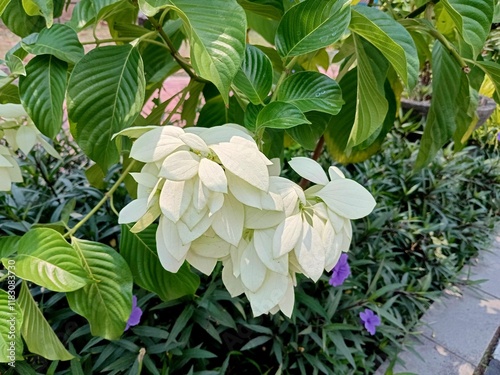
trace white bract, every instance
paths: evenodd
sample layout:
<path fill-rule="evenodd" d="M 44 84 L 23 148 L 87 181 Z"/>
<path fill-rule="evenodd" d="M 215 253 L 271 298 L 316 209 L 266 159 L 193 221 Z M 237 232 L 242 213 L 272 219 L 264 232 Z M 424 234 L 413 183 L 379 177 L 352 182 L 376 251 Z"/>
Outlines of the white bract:
<path fill-rule="evenodd" d="M 132 175 L 138 184 L 137 199 L 129 203 L 120 213 L 119 223 L 135 223 L 131 231 L 141 231 L 159 218 L 156 236 L 157 251 L 162 266 L 170 272 L 177 272 L 185 261 L 207 275 L 213 271 L 218 261 L 223 261 L 222 280 L 232 297 L 245 293 L 255 316 L 280 311 L 291 317 L 294 304 L 294 288 L 297 274 L 303 274 L 316 282 L 325 270 L 330 271 L 336 264 L 342 252 L 348 250 L 352 235 L 350 220 L 366 216 L 374 209 L 375 202 L 371 194 L 357 183 L 344 177 L 338 168 L 330 167 L 330 179 L 317 162 L 306 158 L 293 158 L 290 163 L 291 167 L 303 177 L 317 184 L 305 191 L 292 181 L 279 176 L 279 161 L 271 162 L 259 149 L 251 134 L 240 125 L 228 124 L 211 128 L 182 128 L 171 126 L 129 128 L 117 134 L 136 138 L 129 156 L 145 164 L 141 171 Z"/>

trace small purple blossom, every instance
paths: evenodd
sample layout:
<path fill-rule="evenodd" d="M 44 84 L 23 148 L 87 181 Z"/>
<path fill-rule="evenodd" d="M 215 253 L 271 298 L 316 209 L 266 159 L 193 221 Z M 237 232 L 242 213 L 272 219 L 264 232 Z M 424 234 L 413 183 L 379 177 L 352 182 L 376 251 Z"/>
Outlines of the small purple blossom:
<path fill-rule="evenodd" d="M 364 324 L 365 329 L 372 335 L 374 335 L 376 331 L 376 327 L 380 325 L 381 321 L 379 317 L 373 311 L 369 309 L 365 309 L 363 313 L 362 311 L 359 315 Z"/>
<path fill-rule="evenodd" d="M 332 275 L 329 281 L 329 284 L 335 287 L 342 285 L 347 278 L 351 273 L 350 267 L 347 261 L 349 256 L 345 253 L 340 256 L 339 260 L 333 269 Z"/>
<path fill-rule="evenodd" d="M 500 141 L 500 132 L 498 132 L 497 136 L 497 140 Z"/>
<path fill-rule="evenodd" d="M 131 326 L 135 326 L 139 324 L 142 315 L 142 311 L 137 305 L 137 297 L 133 294 L 132 301 L 132 310 L 126 326 L 125 331 L 127 331 Z"/>

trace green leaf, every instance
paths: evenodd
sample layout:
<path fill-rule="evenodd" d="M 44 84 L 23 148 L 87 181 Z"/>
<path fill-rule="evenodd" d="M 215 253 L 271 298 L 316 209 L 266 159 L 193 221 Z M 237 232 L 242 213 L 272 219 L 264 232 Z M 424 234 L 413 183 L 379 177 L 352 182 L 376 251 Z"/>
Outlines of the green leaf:
<path fill-rule="evenodd" d="M 22 60 L 22 59 L 15 55 L 11 54 L 11 55 L 6 56 L 6 62 L 5 62 L 10 71 L 11 75 L 26 75 L 26 72 L 24 64 Z"/>
<path fill-rule="evenodd" d="M 284 137 L 285 131 L 280 129 L 264 128 L 262 152 L 270 159 L 274 158 L 278 158 L 283 159 L 284 145 Z"/>
<path fill-rule="evenodd" d="M 384 12 L 376 8 L 363 6 L 357 6 L 353 8 L 351 22 L 349 26 L 351 31 L 361 36 L 377 48 L 392 65 L 407 87 L 411 89 L 416 85 L 419 73 L 419 63 L 417 51 L 414 41 L 408 31 L 400 24 Z"/>
<path fill-rule="evenodd" d="M 28 43 L 27 39 L 22 41 L 22 47 L 31 54 L 40 55 L 50 54 L 67 63 L 76 64 L 84 55 L 84 50 L 75 31 L 67 25 L 60 24 L 56 24 L 49 29 L 44 29 L 34 38 L 30 38 Z"/>
<path fill-rule="evenodd" d="M 494 1 L 490 0 L 442 0 L 442 3 L 456 27 L 463 40 L 473 48 L 474 53 L 474 57 L 478 56 L 481 52 L 488 34 L 489 34 L 494 12 Z"/>
<path fill-rule="evenodd" d="M 196 115 L 199 114 L 197 110 L 200 103 L 199 98 L 205 85 L 206 84 L 195 81 L 190 81 L 189 86 L 189 97 L 184 103 L 182 107 L 181 118 L 186 121 L 186 127 L 193 126 L 196 119 Z"/>
<path fill-rule="evenodd" d="M 500 64 L 490 61 L 475 61 L 474 64 L 479 67 L 482 71 L 488 75 L 495 88 L 495 91 L 493 95 L 493 99 L 500 105 Z"/>
<path fill-rule="evenodd" d="M 79 259 L 73 248 L 68 244 L 61 234 L 52 229 L 44 228 L 37 228 L 29 231 L 19 240 L 16 261 L 16 274 L 21 278 L 33 282 L 50 290 L 58 292 L 64 292 L 76 290 L 85 286 L 88 282 L 84 269 L 80 265 Z M 8 260 L 2 259 L 5 266 Z"/>
<path fill-rule="evenodd" d="M 63 122 L 63 105 L 66 87 L 67 63 L 62 61 L 51 55 L 37 56 L 30 60 L 26 67 L 26 76 L 20 76 L 19 90 L 22 104 L 37 127 L 42 133 L 50 138 L 54 138 L 60 132 Z"/>
<path fill-rule="evenodd" d="M 77 31 L 79 31 L 86 27 L 90 24 L 101 18 L 98 16 L 106 13 L 114 8 L 119 8 L 123 0 L 79 0 L 73 10 L 71 20 L 66 24 Z"/>
<path fill-rule="evenodd" d="M 91 282 L 83 288 L 67 294 L 67 298 L 71 309 L 80 315 L 84 316 L 89 322 L 92 335 L 102 337 L 109 340 L 118 339 L 122 334 L 132 310 L 132 290 L 133 282 L 132 275 L 127 263 L 119 253 L 112 248 L 100 243 L 72 238 L 72 245 L 77 252 Z"/>
<path fill-rule="evenodd" d="M 241 351 L 249 350 L 262 345 L 272 339 L 272 337 L 270 336 L 261 335 L 254 338 L 247 342 L 240 350 Z"/>
<path fill-rule="evenodd" d="M 5 8 L 1 18 L 6 27 L 20 37 L 25 37 L 34 32 L 38 32 L 45 27 L 45 21 L 43 17 L 39 16 L 29 16 L 24 10 L 22 4 L 22 0 L 11 0 Z"/>
<path fill-rule="evenodd" d="M 141 287 L 157 294 L 162 300 L 167 301 L 175 299 L 187 295 L 191 295 L 195 293 L 200 283 L 199 277 L 190 270 L 185 263 L 176 274 L 167 271 L 162 267 L 157 254 L 155 233 L 158 225 L 154 224 L 138 233 L 134 233 L 130 232 L 131 226 L 126 225 L 122 225 L 121 230 L 120 253 L 127 262 L 130 267 L 135 283 Z"/>
<path fill-rule="evenodd" d="M 74 125 L 74 136 L 85 153 L 105 170 L 119 160 L 118 150 L 111 140 L 112 135 L 132 125 L 135 119 L 141 110 L 144 99 L 145 81 L 143 64 L 139 52 L 129 44 L 120 46 L 108 46 L 94 49 L 82 58 L 74 68 L 69 81 L 67 99 L 69 117 Z"/>
<path fill-rule="evenodd" d="M 344 103 L 341 90 L 337 82 L 325 75 L 317 72 L 298 72 L 286 78 L 278 89 L 277 96 L 277 100 L 292 104 L 299 108 L 302 112 L 315 111 L 325 112 L 334 115 L 338 113 Z"/>
<path fill-rule="evenodd" d="M 13 84 L 9 84 L 0 88 L 0 103 L 3 104 L 9 103 L 20 104 L 19 90 L 17 86 Z"/>
<path fill-rule="evenodd" d="M 298 125 L 310 123 L 300 109 L 295 105 L 285 102 L 275 101 L 264 107 L 258 114 L 256 122 L 256 129 L 264 128 L 283 129 L 287 129 Z"/>
<path fill-rule="evenodd" d="M 5 291 L 0 289 L 0 320 L 2 323 L 0 326 L 0 363 L 14 362 L 17 360 L 23 360 L 23 342 L 21 338 L 21 328 L 23 319 L 22 312 L 15 299 L 15 294 L 10 294 Z"/>
<path fill-rule="evenodd" d="M 210 127 L 220 125 L 227 123 L 226 118 L 226 110 L 224 102 L 222 96 L 218 95 L 206 101 L 202 108 L 201 108 L 197 123 L 197 126 L 206 127 Z"/>
<path fill-rule="evenodd" d="M 279 0 L 237 0 L 240 5 L 246 10 L 261 16 L 277 20 L 281 19 L 284 12 L 283 2 Z"/>
<path fill-rule="evenodd" d="M 11 0 L 0 0 L 0 16 L 2 15 L 5 9 L 9 4 Z"/>
<path fill-rule="evenodd" d="M 433 61 L 432 100 L 423 134 L 419 151 L 416 162 L 416 168 L 422 168 L 432 161 L 438 150 L 447 142 L 451 139 L 456 129 L 456 121 L 457 111 L 468 107 L 469 102 L 465 103 L 458 103 L 465 98 L 460 94 L 463 86 L 468 85 L 467 77 L 455 60 L 441 43 L 436 42 L 433 49 Z"/>
<path fill-rule="evenodd" d="M 234 86 L 240 91 L 254 104 L 264 104 L 263 102 L 271 90 L 273 78 L 273 71 L 271 62 L 265 53 L 251 45 L 247 45 L 244 60 L 234 79 Z"/>
<path fill-rule="evenodd" d="M 296 5 L 287 11 L 283 17 L 277 29 L 275 44 L 278 52 L 283 57 L 296 56 L 308 53 L 330 45 L 338 40 L 343 34 L 348 27 L 351 15 L 351 8 L 348 0 L 306 0 Z"/>
<path fill-rule="evenodd" d="M 244 10 L 237 4 L 236 0 L 170 0 L 171 6 L 167 6 L 177 12 L 183 21 L 190 45 L 191 61 L 194 69 L 201 77 L 214 83 L 226 103 L 228 103 L 228 96 L 231 83 L 239 68 L 244 57 L 246 32 L 246 18 Z"/>
<path fill-rule="evenodd" d="M 358 36 L 354 34 L 354 40 L 358 61 L 357 74 L 358 72 L 357 83 L 356 111 L 353 125 L 347 145 L 347 150 L 362 143 L 378 130 L 382 125 L 387 113 L 388 107 L 388 103 L 385 97 L 384 84 L 388 67 L 388 63 L 378 50 Z"/>
<path fill-rule="evenodd" d="M 286 131 L 289 136 L 303 147 L 308 150 L 314 150 L 316 146 L 318 141 L 323 134 L 327 126 L 331 116 L 325 114 L 320 112 L 313 111 L 306 114 L 307 119 L 310 121 L 310 124 L 305 124 L 301 125 L 291 128 Z"/>
<path fill-rule="evenodd" d="M 61 360 L 63 361 L 72 359 L 73 355 L 67 351 L 41 312 L 31 294 L 26 282 L 22 281 L 21 288 L 18 299 L 18 303 L 23 313 L 22 332 L 22 336 L 30 352 L 37 354 L 49 360 Z"/>
<path fill-rule="evenodd" d="M 14 236 L 4 236 L 0 237 L 0 258 L 6 258 L 17 252 L 19 241 L 21 238 L 21 236 L 17 236 L 13 235 Z"/>
<path fill-rule="evenodd" d="M 42 15 L 45 19 L 46 27 L 48 28 L 52 27 L 53 23 L 54 15 L 54 4 L 53 0 L 22 0 L 23 7 L 28 15 L 33 16 Z"/>

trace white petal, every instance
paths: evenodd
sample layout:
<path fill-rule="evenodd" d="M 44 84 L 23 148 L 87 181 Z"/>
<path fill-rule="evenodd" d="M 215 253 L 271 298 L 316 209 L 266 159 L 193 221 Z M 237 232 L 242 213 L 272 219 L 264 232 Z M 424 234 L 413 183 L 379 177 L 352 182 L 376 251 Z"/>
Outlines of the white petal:
<path fill-rule="evenodd" d="M 244 251 L 248 245 L 248 243 L 246 240 L 242 239 L 238 245 L 237 247 L 232 246 L 230 250 L 230 257 L 231 257 L 233 273 L 235 277 L 239 277 L 241 273 L 241 267 L 240 269 L 241 262 L 241 258 Z"/>
<path fill-rule="evenodd" d="M 227 193 L 227 186 L 228 182 L 224 171 L 222 167 L 218 164 L 208 159 L 204 158 L 200 162 L 198 171 L 199 177 L 203 183 L 209 190 L 223 193 Z"/>
<path fill-rule="evenodd" d="M 224 193 L 212 192 L 209 199 L 208 200 L 207 205 L 209 208 L 210 214 L 213 214 L 220 210 L 223 205 L 224 201 Z"/>
<path fill-rule="evenodd" d="M 373 197 L 365 188 L 355 181 L 347 179 L 336 179 L 327 184 L 317 195 L 319 197 L 326 203 L 329 208 L 338 214 L 349 219 L 359 219 L 371 213 L 376 204 L 376 203 Z"/>
<path fill-rule="evenodd" d="M 314 227 L 310 226 L 307 222 L 303 221 L 303 226 L 301 236 L 294 250 L 298 261 L 305 274 L 315 282 L 320 278 L 323 273 L 323 269 L 325 268 L 325 253 L 322 240 L 321 235 Z"/>
<path fill-rule="evenodd" d="M 8 168 L 7 171 L 10 177 L 10 181 L 14 183 L 23 181 L 22 174 L 21 170 L 18 164 L 12 157 L 8 156 L 5 157 L 10 161 L 12 165 L 12 168 Z"/>
<path fill-rule="evenodd" d="M 325 221 L 329 219 L 328 214 L 328 210 L 326 204 L 322 202 L 319 202 L 313 205 L 313 211 L 315 215 L 316 215 Z"/>
<path fill-rule="evenodd" d="M 279 176 L 281 172 L 281 162 L 280 158 L 273 158 L 272 160 L 271 158 L 272 165 L 268 165 L 268 169 L 270 177 L 271 176 Z"/>
<path fill-rule="evenodd" d="M 322 234 L 322 238 L 325 249 L 325 271 L 330 272 L 337 263 L 339 259 L 342 252 L 339 245 L 336 241 L 336 235 L 334 230 L 330 223 L 328 221 Z"/>
<path fill-rule="evenodd" d="M 179 259 L 174 258 L 167 247 L 163 232 L 164 231 L 163 222 L 167 219 L 160 218 L 160 223 L 156 232 L 156 238 L 157 250 L 158 256 L 162 265 L 167 271 L 175 273 L 177 272 L 184 262 L 185 259 L 177 260 Z"/>
<path fill-rule="evenodd" d="M 0 167 L 0 191 L 11 191 L 11 182 L 9 174 L 6 168 Z"/>
<path fill-rule="evenodd" d="M 302 218 L 300 213 L 298 213 L 285 219 L 278 227 L 274 235 L 273 242 L 273 254 L 275 258 L 277 258 L 291 251 L 296 245 L 301 235 L 302 229 Z"/>
<path fill-rule="evenodd" d="M 120 135 L 122 136 L 126 136 L 133 139 L 137 138 L 150 131 L 161 127 L 154 125 L 149 125 L 147 126 L 137 126 L 124 129 L 119 132 L 114 134 L 111 139 L 112 140 L 116 138 L 116 137 Z"/>
<path fill-rule="evenodd" d="M 0 167 L 5 168 L 12 168 L 13 166 L 11 162 L 7 159 L 7 157 L 0 154 Z"/>
<path fill-rule="evenodd" d="M 28 116 L 27 112 L 26 112 L 21 104 L 18 104 L 8 103 L 6 104 L 0 104 L 0 117 L 11 119 L 20 117 L 24 116 Z"/>
<path fill-rule="evenodd" d="M 258 156 L 260 157 L 261 161 L 265 163 L 267 165 L 265 166 L 270 166 L 274 163 L 266 157 L 259 149 L 255 141 L 256 140 L 251 139 L 251 140 L 237 136 L 235 136 L 230 139 L 230 143 L 237 144 L 238 146 L 238 144 L 245 148 L 253 149 Z"/>
<path fill-rule="evenodd" d="M 226 143 L 223 143 L 211 146 L 211 148 L 217 155 L 224 167 L 232 173 L 261 190 L 267 191 L 269 187 L 269 176 L 266 164 L 261 160 L 260 151 L 252 149 L 251 147 L 244 147 L 240 144 Z"/>
<path fill-rule="evenodd" d="M 285 295 L 287 291 L 289 283 L 289 277 L 284 275 L 270 271 L 268 271 L 264 282 L 261 288 L 256 293 L 246 292 L 246 294 L 251 304 L 252 312 L 255 317 L 269 312 L 277 305 L 278 305 Z"/>
<path fill-rule="evenodd" d="M 159 203 L 163 214 L 170 220 L 176 223 L 187 210 L 191 201 L 192 194 L 193 190 L 191 181 L 176 181 L 166 180 L 161 190 L 159 198 Z"/>
<path fill-rule="evenodd" d="M 21 126 L 18 130 L 16 136 L 16 142 L 18 146 L 24 154 L 28 154 L 31 150 L 35 144 L 37 139 L 37 130 L 35 127 L 34 129 L 28 126 Z"/>
<path fill-rule="evenodd" d="M 161 212 L 158 201 L 158 196 L 154 195 L 151 201 L 148 201 L 148 209 L 146 213 L 137 221 L 131 229 L 131 233 L 137 233 L 143 230 L 153 223 L 161 214 Z"/>
<path fill-rule="evenodd" d="M 208 216 L 208 209 L 206 206 L 203 210 L 199 211 L 192 205 L 190 205 L 184 214 L 181 219 L 188 227 L 189 229 L 193 229 L 195 226 L 199 224 L 202 219 L 206 216 Z"/>
<path fill-rule="evenodd" d="M 231 245 L 216 235 L 212 236 L 204 235 L 192 242 L 190 251 L 202 256 L 209 258 L 213 258 L 220 259 L 229 255 L 230 251 Z"/>
<path fill-rule="evenodd" d="M 251 229 L 264 229 L 274 227 L 278 225 L 285 219 L 285 214 L 281 211 L 275 211 L 263 210 L 251 207 L 245 207 L 245 222 L 244 227 Z"/>
<path fill-rule="evenodd" d="M 333 166 L 330 166 L 328 170 L 330 178 L 332 181 L 339 178 L 345 178 L 345 176 L 343 172 L 337 167 Z"/>
<path fill-rule="evenodd" d="M 217 263 L 217 259 L 215 258 L 204 257 L 190 251 L 187 254 L 186 258 L 187 262 L 200 271 L 206 275 L 210 275 L 213 271 Z"/>
<path fill-rule="evenodd" d="M 253 139 L 246 129 L 238 125 L 234 126 L 229 126 L 229 124 L 225 124 L 227 125 L 217 126 L 206 129 L 202 132 L 196 132 L 209 146 L 223 142 L 229 142 L 233 136 L 238 136 L 249 140 L 253 140 Z M 185 132 L 192 132 L 192 128 L 187 128 Z"/>
<path fill-rule="evenodd" d="M 132 172 L 130 174 L 138 184 L 142 185 L 149 188 L 154 188 L 158 180 L 158 177 L 149 173 L 140 172 Z"/>
<path fill-rule="evenodd" d="M 293 283 L 291 279 L 289 279 L 288 282 L 287 290 L 286 290 L 285 294 L 279 303 L 279 307 L 282 312 L 290 319 L 293 311 L 295 298 L 294 291 L 294 287 Z"/>
<path fill-rule="evenodd" d="M 208 215 L 204 215 L 202 219 L 191 229 L 186 225 L 182 219 L 176 224 L 179 235 L 183 244 L 187 244 L 197 239 L 205 233 L 209 229 L 212 222 L 213 216 L 209 217 Z"/>
<path fill-rule="evenodd" d="M 194 178 L 193 181 L 194 188 L 193 195 L 193 207 L 200 211 L 206 208 L 206 207 L 210 192 L 203 184 L 199 178 Z"/>
<path fill-rule="evenodd" d="M 230 192 L 234 195 L 235 198 L 245 205 L 261 209 L 262 208 L 261 197 L 261 193 L 262 191 L 236 176 L 230 172 L 226 171 L 226 175 L 228 180 L 228 184 Z"/>
<path fill-rule="evenodd" d="M 128 204 L 120 211 L 118 221 L 119 224 L 129 223 L 138 221 L 140 218 L 146 214 L 148 208 L 147 203 L 147 199 L 143 198 L 144 199 L 137 199 L 132 201 Z"/>
<path fill-rule="evenodd" d="M 263 262 L 260 259 L 255 249 L 253 241 L 251 241 L 247 246 L 243 252 L 240 262 L 240 267 L 241 279 L 244 286 L 251 291 L 255 292 L 261 287 L 266 275 L 266 271 L 267 269 Z"/>
<path fill-rule="evenodd" d="M 299 202 L 306 204 L 306 199 L 302 188 L 293 182 L 285 178 L 277 177 L 273 177 L 273 185 L 272 183 L 273 190 L 277 191 L 281 196 L 283 201 L 284 209 L 286 216 L 290 216 L 297 212 L 299 206 Z"/>
<path fill-rule="evenodd" d="M 154 129 L 142 135 L 133 143 L 130 154 L 131 157 L 139 161 L 146 162 L 151 162 L 158 161 L 163 159 L 177 149 L 187 149 L 188 147 L 178 138 L 183 132 L 181 128 L 170 126 L 166 126 Z"/>
<path fill-rule="evenodd" d="M 180 150 L 166 157 L 162 164 L 159 176 L 170 180 L 179 181 L 191 179 L 197 174 L 200 161 L 200 157 L 190 151 Z"/>
<path fill-rule="evenodd" d="M 231 261 L 227 261 L 224 265 L 222 272 L 222 278 L 224 285 L 232 297 L 235 297 L 243 293 L 244 293 L 244 287 L 240 279 L 234 276 L 233 265 Z"/>
<path fill-rule="evenodd" d="M 268 192 L 261 192 L 261 200 L 262 208 L 266 210 L 283 211 L 283 200 L 280 194 L 270 191 Z"/>
<path fill-rule="evenodd" d="M 327 212 L 328 218 L 336 233 L 340 232 L 345 224 L 345 220 L 346 220 L 344 217 L 340 216 L 333 211 L 327 208 Z"/>
<path fill-rule="evenodd" d="M 329 181 L 327 176 L 321 165 L 314 160 L 309 158 L 303 157 L 295 157 L 290 160 L 289 164 L 295 172 L 296 172 L 302 177 L 314 183 L 321 185 L 326 185 Z"/>
<path fill-rule="evenodd" d="M 227 195 L 225 195 L 224 203 L 220 210 L 213 215 L 214 220 L 212 226 L 213 229 L 221 238 L 235 246 L 237 246 L 241 239 L 243 231 L 244 217 L 244 206 L 230 194 Z"/>
<path fill-rule="evenodd" d="M 264 230 L 258 230 L 254 231 L 254 243 L 255 249 L 260 259 L 265 265 L 268 269 L 285 275 L 288 274 L 288 257 L 286 254 L 280 257 L 274 257 L 273 254 L 272 243 L 273 245 L 273 238 L 275 231 L 274 229 L 268 229 Z"/>
<path fill-rule="evenodd" d="M 210 151 L 207 145 L 204 140 L 197 135 L 192 133 L 184 133 L 179 136 L 179 137 L 191 150 L 196 151 L 194 150 L 199 151 L 207 155 Z"/>
<path fill-rule="evenodd" d="M 176 260 L 180 261 L 185 259 L 190 246 L 190 242 L 183 242 L 180 237 L 177 229 L 177 225 L 171 221 L 163 217 L 160 218 L 159 230 L 161 230 L 165 243 L 167 250 Z"/>

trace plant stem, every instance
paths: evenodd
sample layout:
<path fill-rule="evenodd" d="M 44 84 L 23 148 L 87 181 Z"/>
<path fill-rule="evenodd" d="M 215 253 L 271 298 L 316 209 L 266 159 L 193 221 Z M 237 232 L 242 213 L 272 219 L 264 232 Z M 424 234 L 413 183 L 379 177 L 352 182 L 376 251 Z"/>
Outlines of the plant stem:
<path fill-rule="evenodd" d="M 290 72 L 293 67 L 296 63 L 298 59 L 298 56 L 295 56 L 285 67 L 276 85 L 275 89 L 271 98 L 271 102 L 276 100 L 277 93 L 279 88 L 284 80 Z"/>
<path fill-rule="evenodd" d="M 443 45 L 455 59 L 459 64 L 463 72 L 467 74 L 470 73 L 470 68 L 463 58 L 460 55 L 451 43 L 437 30 L 433 28 L 429 28 L 428 30 L 431 35 L 436 39 L 443 44 Z"/>
<path fill-rule="evenodd" d="M 135 164 L 135 160 L 132 160 L 130 163 L 107 193 L 104 194 L 104 196 L 98 203 L 83 219 L 64 235 L 64 237 L 70 237 L 75 234 L 78 230 L 80 228 L 99 210 L 114 193 L 127 176 L 130 171 L 131 171 Z"/>
<path fill-rule="evenodd" d="M 426 10 L 428 5 L 434 5 L 438 3 L 439 3 L 440 0 L 430 0 L 413 11 L 406 16 L 405 18 L 415 18 Z"/>
<path fill-rule="evenodd" d="M 324 136 L 321 136 L 313 152 L 313 154 L 311 158 L 316 161 L 319 159 L 323 150 L 324 144 Z M 309 184 L 309 181 L 304 178 L 302 178 L 299 184 L 303 189 L 306 189 Z"/>

